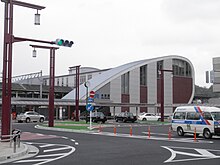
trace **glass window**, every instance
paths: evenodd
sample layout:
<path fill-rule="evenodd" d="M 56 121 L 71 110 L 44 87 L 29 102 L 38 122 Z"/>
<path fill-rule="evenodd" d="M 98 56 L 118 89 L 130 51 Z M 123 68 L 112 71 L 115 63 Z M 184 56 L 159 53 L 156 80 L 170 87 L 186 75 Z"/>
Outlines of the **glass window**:
<path fill-rule="evenodd" d="M 211 114 L 212 113 L 206 112 L 203 113 L 203 118 L 206 120 L 213 120 Z"/>
<path fill-rule="evenodd" d="M 192 76 L 191 73 L 191 69 L 190 64 L 185 61 L 177 59 L 173 59 L 173 67 L 172 65 L 173 70 L 173 74 L 177 76 L 191 77 Z"/>
<path fill-rule="evenodd" d="M 126 73 L 121 76 L 121 90 L 122 94 L 129 94 L 129 72 Z"/>
<path fill-rule="evenodd" d="M 185 119 L 186 113 L 184 112 L 176 112 L 173 117 L 173 119 Z"/>
<path fill-rule="evenodd" d="M 219 121 L 220 119 L 220 112 L 213 112 L 211 113 L 214 119 L 215 120 Z"/>
<path fill-rule="evenodd" d="M 199 120 L 200 118 L 200 114 L 195 112 L 188 112 L 187 115 L 187 119 L 190 120 Z"/>
<path fill-rule="evenodd" d="M 147 65 L 140 67 L 140 85 L 142 85 L 146 86 L 147 84 Z"/>

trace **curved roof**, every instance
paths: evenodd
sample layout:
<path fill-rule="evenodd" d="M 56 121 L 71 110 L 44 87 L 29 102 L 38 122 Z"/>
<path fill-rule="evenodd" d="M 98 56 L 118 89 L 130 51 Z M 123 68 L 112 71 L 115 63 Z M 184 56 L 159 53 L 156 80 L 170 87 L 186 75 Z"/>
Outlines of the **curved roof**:
<path fill-rule="evenodd" d="M 190 64 L 192 69 L 193 83 L 194 84 L 194 69 L 192 63 L 186 58 L 181 56 L 175 55 L 169 55 L 171 56 L 157 57 L 159 58 L 148 59 L 144 60 L 136 61 L 119 66 L 106 71 L 96 76 L 89 80 L 89 91 L 96 91 L 114 79 L 126 73 L 127 72 L 140 67 L 141 66 L 154 62 L 169 59 L 180 59 L 186 61 Z M 79 88 L 79 99 L 85 99 L 86 97 L 86 89 L 83 83 Z M 62 98 L 63 99 L 75 99 L 75 93 L 76 93 L 75 89 L 73 90 Z M 193 99 L 194 91 L 194 85 L 193 86 L 193 92 L 190 101 Z"/>

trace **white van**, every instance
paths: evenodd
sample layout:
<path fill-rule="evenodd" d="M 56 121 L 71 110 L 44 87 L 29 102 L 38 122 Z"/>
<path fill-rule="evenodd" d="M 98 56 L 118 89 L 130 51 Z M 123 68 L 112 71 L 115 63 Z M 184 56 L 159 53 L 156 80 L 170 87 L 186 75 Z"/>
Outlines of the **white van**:
<path fill-rule="evenodd" d="M 172 130 L 177 132 L 178 136 L 182 136 L 186 133 L 195 133 L 195 128 L 196 130 L 196 135 L 203 134 L 203 135 L 206 139 L 210 139 L 213 135 L 217 135 L 220 136 L 220 109 L 215 107 L 197 106 L 184 106 L 180 107 L 177 107 L 174 112 L 173 114 L 172 121 Z"/>

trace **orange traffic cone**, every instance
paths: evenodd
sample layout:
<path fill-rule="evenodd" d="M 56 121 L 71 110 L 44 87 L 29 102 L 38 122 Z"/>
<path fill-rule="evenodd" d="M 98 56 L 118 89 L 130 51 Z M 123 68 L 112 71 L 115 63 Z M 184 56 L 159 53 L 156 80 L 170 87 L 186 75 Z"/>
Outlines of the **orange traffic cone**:
<path fill-rule="evenodd" d="M 116 126 L 114 126 L 114 133 L 116 136 Z"/>
<path fill-rule="evenodd" d="M 150 125 L 148 128 L 148 138 L 150 138 Z"/>
<path fill-rule="evenodd" d="M 132 136 L 132 126 L 130 126 L 130 136 Z"/>

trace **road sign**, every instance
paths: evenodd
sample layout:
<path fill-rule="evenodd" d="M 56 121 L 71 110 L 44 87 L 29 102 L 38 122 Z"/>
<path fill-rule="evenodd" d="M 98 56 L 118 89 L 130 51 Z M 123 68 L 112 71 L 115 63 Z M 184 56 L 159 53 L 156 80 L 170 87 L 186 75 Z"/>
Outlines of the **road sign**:
<path fill-rule="evenodd" d="M 87 112 L 88 111 L 93 111 L 94 110 L 94 106 L 93 105 L 89 103 L 89 104 L 86 105 Z"/>
<path fill-rule="evenodd" d="M 94 99 L 89 97 L 88 100 L 89 104 L 90 103 L 94 102 Z"/>
<path fill-rule="evenodd" d="M 94 91 L 90 91 L 90 96 L 88 97 L 93 98 L 94 98 L 95 94 L 95 92 Z"/>

